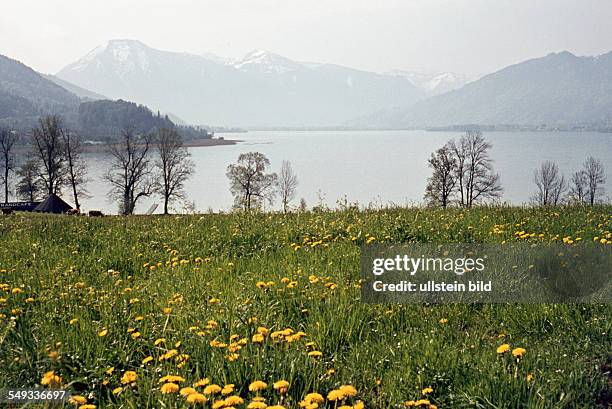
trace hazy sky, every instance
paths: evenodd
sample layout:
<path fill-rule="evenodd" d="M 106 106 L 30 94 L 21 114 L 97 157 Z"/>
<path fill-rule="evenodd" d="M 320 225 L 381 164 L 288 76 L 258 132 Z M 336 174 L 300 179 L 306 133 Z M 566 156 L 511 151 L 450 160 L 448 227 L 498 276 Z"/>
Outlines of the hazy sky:
<path fill-rule="evenodd" d="M 210 52 L 226 57 L 238 57 L 254 49 L 266 49 L 300 61 L 329 62 L 375 71 L 398 69 L 428 71 L 452 71 L 471 74 L 487 73 L 507 65 L 554 51 L 568 50 L 579 55 L 594 55 L 612 50 L 612 0 L 309 0 L 80 0 L 20 0 L 3 2 L 0 11 L 0 53 L 22 61 L 40 71 L 53 73 L 109 39 L 120 38 L 137 39 L 155 48 L 196 53 Z"/>

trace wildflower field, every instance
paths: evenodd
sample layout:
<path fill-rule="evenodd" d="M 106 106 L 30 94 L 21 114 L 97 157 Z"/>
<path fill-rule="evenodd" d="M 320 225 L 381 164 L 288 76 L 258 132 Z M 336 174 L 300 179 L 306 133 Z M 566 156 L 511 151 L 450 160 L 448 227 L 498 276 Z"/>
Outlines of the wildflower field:
<path fill-rule="evenodd" d="M 609 408 L 612 404 L 611 305 L 368 305 L 360 302 L 359 246 L 375 243 L 469 243 L 554 242 L 575 246 L 587 241 L 609 246 L 612 239 L 612 206 L 546 209 L 518 208 L 480 208 L 469 210 L 398 209 L 363 211 L 352 210 L 290 214 L 246 214 L 93 218 L 23 214 L 0 217 L 0 387 L 68 388 L 73 395 L 68 407 L 93 408 L 177 408 L 182 407 L 227 408 Z"/>

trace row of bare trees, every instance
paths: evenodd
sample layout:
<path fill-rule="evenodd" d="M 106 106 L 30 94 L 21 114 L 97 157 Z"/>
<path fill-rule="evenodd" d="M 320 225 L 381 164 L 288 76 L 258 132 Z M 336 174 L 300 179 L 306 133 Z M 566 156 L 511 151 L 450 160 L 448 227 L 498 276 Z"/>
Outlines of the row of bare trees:
<path fill-rule="evenodd" d="M 110 166 L 103 179 L 110 185 L 109 199 L 118 203 L 119 213 L 125 215 L 133 214 L 140 199 L 156 194 L 163 198 L 163 214 L 168 214 L 172 203 L 185 197 L 185 183 L 194 174 L 194 165 L 179 133 L 172 129 L 161 129 L 154 135 L 136 134 L 132 128 L 125 128 L 118 139 L 108 146 Z M 76 208 L 80 210 L 80 198 L 86 196 L 87 167 L 82 155 L 83 151 L 80 137 L 63 126 L 60 117 L 48 116 L 40 120 L 39 125 L 30 134 L 30 148 L 26 155 L 27 159 L 17 169 L 15 150 L 20 135 L 7 129 L 0 129 L 0 162 L 2 166 L 1 180 L 4 186 L 4 201 L 9 202 L 9 174 L 15 172 L 18 178 L 16 189 L 19 197 L 24 200 L 35 201 L 45 194 L 59 194 L 64 188 L 70 188 Z M 227 167 L 227 175 L 230 180 L 230 187 L 235 199 L 235 207 L 248 211 L 273 202 L 278 194 L 284 211 L 289 211 L 290 203 L 295 197 L 298 180 L 289 161 L 283 161 L 279 174 L 269 172 L 270 161 L 258 151 L 239 155 L 238 162 Z"/>
<path fill-rule="evenodd" d="M 492 146 L 487 142 L 479 131 L 469 131 L 458 140 L 451 140 L 432 154 L 428 160 L 428 164 L 432 171 L 432 175 L 428 178 L 424 197 L 427 204 L 444 208 L 456 204 L 462 207 L 470 208 L 479 203 L 499 200 L 503 191 L 498 174 L 494 172 L 489 152 Z"/>
<path fill-rule="evenodd" d="M 532 197 L 532 202 L 541 206 L 554 206 L 564 202 L 571 203 L 579 203 L 593 205 L 604 196 L 604 191 L 603 186 L 606 180 L 604 167 L 601 161 L 593 157 L 588 157 L 583 164 L 583 168 L 575 172 L 568 181 L 560 171 L 557 164 L 551 161 L 545 161 L 534 173 L 534 182 L 536 186 L 536 191 Z"/>
<path fill-rule="evenodd" d="M 44 193 L 49 195 L 59 193 L 62 188 L 70 187 L 74 200 L 76 209 L 80 208 L 79 195 L 86 195 L 83 185 L 86 181 L 86 165 L 82 158 L 82 152 L 80 140 L 77 135 L 64 128 L 59 117 L 55 116 L 49 116 L 40 119 L 38 127 L 34 128 L 30 135 L 30 148 L 25 155 L 26 159 L 18 168 L 16 155 L 17 143 L 23 135 L 5 128 L 0 130 L 0 153 L 3 172 L 1 177 L 4 189 L 4 202 L 8 203 L 9 195 L 10 176 L 13 171 L 18 179 L 16 186 L 18 196 L 23 199 L 33 201 L 40 197 Z"/>
<path fill-rule="evenodd" d="M 119 139 L 109 146 L 110 168 L 104 177 L 111 187 L 108 198 L 119 203 L 119 214 L 133 214 L 137 203 L 141 198 L 157 194 L 163 199 L 163 213 L 168 214 L 172 203 L 185 197 L 185 183 L 194 174 L 194 165 L 179 133 L 173 129 L 160 129 L 156 134 L 148 135 L 137 134 L 130 128 L 125 128 Z M 0 162 L 2 169 L 0 176 L 4 189 L 4 201 L 8 202 L 10 173 L 18 175 L 17 192 L 20 198 L 33 201 L 43 193 L 56 194 L 69 186 L 76 208 L 80 208 L 80 197 L 86 196 L 87 167 L 82 155 L 83 151 L 80 136 L 63 127 L 57 115 L 40 119 L 39 126 L 32 130 L 30 137 L 30 149 L 25 160 L 18 168 L 15 152 L 20 135 L 7 129 L 0 129 Z M 489 152 L 492 146 L 478 131 L 468 132 L 457 140 L 451 140 L 432 154 L 427 162 L 433 173 L 427 181 L 425 199 L 428 204 L 445 208 L 452 205 L 470 208 L 477 204 L 497 201 L 502 193 L 499 175 L 494 171 Z M 269 171 L 271 161 L 259 151 L 240 154 L 237 162 L 228 166 L 226 173 L 236 208 L 248 211 L 271 204 L 278 195 L 284 212 L 289 211 L 291 201 L 295 198 L 298 180 L 290 162 L 283 161 L 279 174 Z M 551 161 L 544 162 L 534 175 L 534 181 L 537 189 L 531 200 L 538 205 L 556 205 L 563 202 L 595 204 L 602 195 L 605 176 L 602 162 L 590 156 L 583 164 L 583 168 L 572 175 L 568 182 L 560 172 L 557 165 Z"/>
<path fill-rule="evenodd" d="M 184 146 L 180 134 L 174 129 L 161 129 L 154 135 L 144 135 L 136 134 L 131 128 L 127 128 L 122 131 L 121 138 L 109 146 L 109 152 L 111 159 L 111 166 L 104 179 L 112 186 L 108 197 L 119 202 L 119 213 L 125 215 L 133 214 L 138 200 L 144 197 L 148 197 L 157 193 L 163 200 L 163 214 L 169 214 L 171 202 L 185 198 L 185 182 L 194 174 L 194 164 L 188 151 Z"/>
<path fill-rule="evenodd" d="M 234 197 L 234 207 L 246 211 L 263 207 L 266 203 L 272 205 L 275 198 L 279 194 L 284 213 L 289 212 L 290 203 L 295 197 L 298 184 L 298 179 L 289 161 L 282 161 L 281 169 L 279 174 L 268 172 L 270 161 L 266 156 L 259 152 L 247 152 L 239 155 L 237 162 L 228 166 L 226 174 L 230 182 L 230 190 Z"/>
<path fill-rule="evenodd" d="M 110 168 L 104 178 L 111 186 L 108 198 L 118 202 L 120 214 L 132 214 L 139 199 L 156 194 L 163 199 L 164 214 L 168 214 L 172 202 L 184 197 L 184 187 L 186 180 L 194 173 L 194 165 L 180 135 L 175 129 L 161 129 L 154 135 L 138 135 L 130 128 L 126 128 L 118 140 L 109 145 Z M 17 177 L 16 189 L 18 197 L 25 200 L 34 201 L 44 195 L 59 194 L 64 188 L 69 188 L 76 208 L 80 210 L 80 198 L 86 197 L 87 167 L 82 155 L 83 149 L 80 137 L 63 126 L 60 118 L 56 116 L 48 116 L 40 119 L 39 124 L 29 135 L 29 148 L 25 155 L 26 159 L 17 167 L 16 150 L 20 135 L 7 129 L 0 129 L 0 163 L 2 167 L 1 179 L 4 189 L 4 202 L 8 203 L 9 195 L 10 174 L 14 172 Z M 22 144 L 21 149 L 25 149 L 26 144 Z"/>

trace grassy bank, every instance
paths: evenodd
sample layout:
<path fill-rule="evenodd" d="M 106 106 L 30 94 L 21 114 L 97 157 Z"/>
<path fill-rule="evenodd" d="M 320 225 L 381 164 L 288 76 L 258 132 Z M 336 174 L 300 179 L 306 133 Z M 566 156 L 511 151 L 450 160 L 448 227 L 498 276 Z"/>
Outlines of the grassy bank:
<path fill-rule="evenodd" d="M 245 407 L 259 394 L 268 404 L 294 408 L 311 391 L 340 399 L 318 404 L 327 408 L 352 407 L 397 408 L 407 401 L 422 400 L 419 407 L 460 408 L 606 408 L 611 403 L 611 306 L 601 305 L 366 305 L 359 302 L 359 245 L 386 242 L 564 242 L 577 246 L 584 240 L 607 245 L 612 229 L 612 207 L 537 209 L 501 208 L 444 211 L 416 209 L 311 213 L 285 215 L 214 215 L 163 217 L 93 218 L 19 214 L 0 218 L 0 388 L 62 384 L 99 407 L 184 407 L 201 396 L 208 399 L 207 407 L 230 396 L 241 396 L 214 407 Z M 175 392 L 173 384 L 186 388 L 205 378 L 225 389 L 226 395 L 195 386 L 200 395 Z M 520 358 L 496 350 L 503 344 L 526 350 Z M 258 379 L 267 383 L 267 388 L 249 392 L 249 385 Z M 289 387 L 277 383 L 285 379 Z"/>

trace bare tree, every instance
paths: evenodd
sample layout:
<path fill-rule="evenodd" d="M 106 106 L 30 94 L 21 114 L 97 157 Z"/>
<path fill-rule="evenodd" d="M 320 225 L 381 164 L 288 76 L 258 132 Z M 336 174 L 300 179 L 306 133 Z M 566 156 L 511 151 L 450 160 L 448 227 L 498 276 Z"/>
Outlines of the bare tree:
<path fill-rule="evenodd" d="M 22 200 L 27 200 L 31 202 L 38 200 L 44 188 L 39 175 L 40 175 L 39 162 L 33 159 L 30 159 L 23 163 L 17 170 L 18 181 L 16 186 L 17 196 Z"/>
<path fill-rule="evenodd" d="M 86 182 L 87 168 L 86 162 L 82 158 L 82 147 L 80 138 L 77 134 L 72 133 L 68 130 L 64 130 L 61 132 L 63 141 L 64 152 L 66 163 L 66 170 L 68 181 L 70 184 L 74 198 L 75 208 L 80 211 L 79 195 L 86 195 L 87 193 L 84 187 Z"/>
<path fill-rule="evenodd" d="M 488 152 L 492 146 L 483 137 L 481 131 L 468 131 L 465 135 L 461 137 L 458 143 L 452 141 L 450 147 L 454 154 L 457 161 L 456 176 L 461 207 L 471 208 L 474 204 L 488 200 L 495 200 L 500 198 L 503 190 L 500 184 L 499 175 L 493 172 L 492 161 Z"/>
<path fill-rule="evenodd" d="M 588 182 L 586 174 L 583 170 L 581 170 L 574 173 L 571 178 L 570 183 L 568 195 L 569 199 L 573 202 L 580 203 L 586 203 L 587 201 Z"/>
<path fill-rule="evenodd" d="M 265 173 L 270 164 L 266 156 L 258 152 L 243 153 L 239 155 L 237 163 L 228 166 L 226 174 L 230 182 L 230 188 L 235 200 L 235 206 L 249 212 L 252 208 L 262 206 L 266 201 L 270 203 L 273 201 L 278 178 L 275 173 Z"/>
<path fill-rule="evenodd" d="M 278 182 L 279 191 L 283 208 L 284 213 L 288 213 L 289 202 L 295 198 L 298 181 L 297 177 L 293 170 L 290 161 L 283 161 L 279 175 Z"/>
<path fill-rule="evenodd" d="M 541 206 L 556 206 L 560 201 L 563 194 L 567 189 L 568 185 L 563 175 L 560 174 L 557 164 L 550 161 L 545 161 L 534 173 L 534 180 L 537 190 L 532 199 L 535 203 Z"/>
<path fill-rule="evenodd" d="M 140 198 L 152 195 L 151 167 L 149 159 L 150 142 L 146 135 L 136 135 L 131 128 L 126 128 L 116 143 L 110 145 L 109 152 L 111 159 L 111 166 L 105 178 L 110 184 L 109 198 L 120 201 L 119 210 L 120 214 L 127 215 L 133 214 L 137 202 Z"/>
<path fill-rule="evenodd" d="M 603 195 L 603 185 L 605 182 L 605 174 L 603 165 L 600 160 L 593 157 L 588 157 L 583 166 L 587 184 L 587 189 L 586 194 L 588 202 L 592 207 L 599 196 Z"/>
<path fill-rule="evenodd" d="M 181 137 L 176 130 L 170 129 L 160 129 L 157 135 L 156 141 L 157 145 L 157 158 L 155 164 L 158 174 L 154 183 L 154 190 L 161 195 L 164 201 L 164 214 L 168 214 L 168 209 L 170 201 L 184 197 L 184 183 L 194 172 L 194 163 L 190 158 L 190 154 L 184 146 Z"/>
<path fill-rule="evenodd" d="M 433 153 L 428 160 L 428 165 L 433 171 L 432 175 L 427 182 L 425 195 L 425 199 L 428 204 L 445 208 L 449 205 L 452 196 L 456 190 L 457 178 L 457 160 L 453 154 L 452 145 L 448 143 Z"/>
<path fill-rule="evenodd" d="M 39 127 L 32 129 L 32 143 L 34 150 L 34 154 L 40 165 L 40 176 L 44 184 L 49 195 L 59 193 L 65 181 L 65 152 L 63 144 L 63 131 L 60 118 L 54 115 L 39 119 Z"/>
<path fill-rule="evenodd" d="M 18 136 L 16 132 L 14 132 L 7 128 L 0 128 L 0 162 L 2 165 L 2 173 L 0 177 L 4 185 L 4 202 L 8 204 L 9 186 L 9 174 L 14 170 L 15 164 L 15 159 L 14 146 L 17 141 Z"/>

